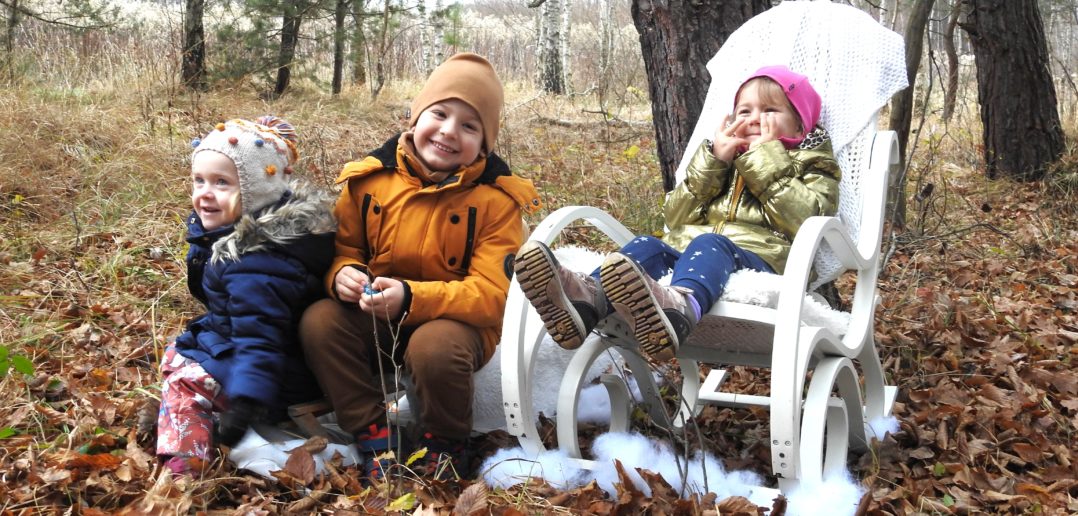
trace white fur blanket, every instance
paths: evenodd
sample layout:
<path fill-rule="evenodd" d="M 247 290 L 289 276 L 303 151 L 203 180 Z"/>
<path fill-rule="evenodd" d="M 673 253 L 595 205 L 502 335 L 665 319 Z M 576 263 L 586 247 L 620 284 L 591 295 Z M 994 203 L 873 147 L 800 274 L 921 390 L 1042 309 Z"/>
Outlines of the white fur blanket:
<path fill-rule="evenodd" d="M 559 346 L 547 335 L 541 344 L 533 370 L 532 385 L 549 387 L 533 389 L 533 406 L 537 412 L 552 418 L 556 413 L 559 384 L 574 353 Z M 501 343 L 491 361 L 475 374 L 474 409 L 473 427 L 479 432 L 506 428 L 501 387 L 501 365 L 500 354 L 509 343 Z M 265 439 L 252 430 L 229 456 L 239 467 L 254 470 L 268 477 L 269 471 L 282 468 L 288 456 L 286 451 L 302 444 L 302 440 Z M 741 271 L 732 275 L 723 296 L 723 300 L 773 307 L 777 304 L 781 276 L 753 271 Z M 849 314 L 833 310 L 810 296 L 806 296 L 804 315 L 806 324 L 824 326 L 841 335 L 848 325 Z M 574 271 L 589 272 L 600 266 L 604 256 L 588 249 L 572 246 L 555 248 L 555 254 L 561 263 Z M 594 385 L 586 389 L 582 396 L 589 401 L 581 404 L 579 416 L 581 420 L 600 422 L 609 417 L 609 401 L 602 386 Z M 589 373 L 587 381 L 593 380 L 602 374 L 620 369 L 620 357 L 609 353 L 596 360 Z M 391 409 L 397 412 L 399 422 L 410 419 L 411 413 L 407 398 L 403 396 Z M 348 459 L 353 459 L 356 451 L 346 447 L 328 451 L 315 459 L 326 459 L 335 451 L 340 452 Z M 635 388 L 630 378 L 630 389 Z M 600 338 L 594 334 L 588 338 Z"/>

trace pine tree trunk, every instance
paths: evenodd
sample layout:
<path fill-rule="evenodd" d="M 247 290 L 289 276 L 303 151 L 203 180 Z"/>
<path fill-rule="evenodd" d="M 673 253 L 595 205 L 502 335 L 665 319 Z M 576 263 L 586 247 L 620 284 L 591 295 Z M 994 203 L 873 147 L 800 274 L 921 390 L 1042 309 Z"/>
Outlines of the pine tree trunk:
<path fill-rule="evenodd" d="M 295 51 L 298 40 L 300 26 L 302 19 L 302 14 L 300 6 L 301 0 L 290 0 L 284 4 L 280 50 L 278 61 L 278 72 L 274 92 L 276 96 L 282 95 L 289 86 L 291 67 L 295 57 Z"/>
<path fill-rule="evenodd" d="M 372 100 L 376 100 L 385 84 L 385 61 L 388 50 L 388 36 L 390 16 L 392 0 L 385 0 L 383 8 L 381 28 L 379 32 L 379 44 L 374 69 L 374 83 L 372 89 Z"/>
<path fill-rule="evenodd" d="M 353 17 L 355 24 L 355 32 L 352 39 L 353 57 L 353 70 L 352 81 L 354 85 L 360 86 L 366 84 L 367 77 L 366 73 L 367 59 L 366 43 L 363 20 L 364 16 L 363 7 L 366 0 L 353 0 Z"/>
<path fill-rule="evenodd" d="M 771 4 L 766 0 L 633 0 L 631 7 L 632 19 L 639 35 L 647 75 L 664 189 L 669 192 L 675 185 L 675 172 L 703 106 L 710 80 L 706 65 L 729 35 L 751 17 L 766 10 Z"/>
<path fill-rule="evenodd" d="M 183 29 L 184 37 L 184 45 L 182 53 L 181 74 L 183 83 L 187 88 L 202 90 L 206 89 L 205 48 L 205 38 L 203 22 L 203 16 L 205 4 L 205 0 L 186 0 Z"/>
<path fill-rule="evenodd" d="M 984 157 L 987 178 L 1009 177 L 1020 180 L 1040 180 L 1045 174 L 1045 166 L 1060 157 L 1064 150 L 1063 134 L 1057 108 L 1057 98 L 1049 67 L 1049 57 L 1041 18 L 1036 0 L 965 0 L 966 21 L 961 25 L 970 36 L 977 68 L 978 98 L 983 126 Z"/>
<path fill-rule="evenodd" d="M 4 52 L 3 59 L 0 63 L 0 70 L 9 82 L 14 82 L 16 77 L 14 61 L 14 50 L 15 30 L 19 22 L 19 0 L 12 0 L 8 5 L 8 15 L 6 19 L 3 44 Z"/>
<path fill-rule="evenodd" d="M 336 0 L 334 15 L 334 55 L 332 85 L 332 95 L 339 95 L 342 89 L 344 61 L 345 57 L 344 46 L 345 38 L 344 23 L 347 12 L 349 0 Z"/>

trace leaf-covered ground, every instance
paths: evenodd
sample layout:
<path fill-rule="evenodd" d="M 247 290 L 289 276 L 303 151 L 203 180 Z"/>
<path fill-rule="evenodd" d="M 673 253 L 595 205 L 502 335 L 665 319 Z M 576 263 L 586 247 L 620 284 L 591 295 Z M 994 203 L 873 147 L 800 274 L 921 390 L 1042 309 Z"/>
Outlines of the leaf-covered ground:
<path fill-rule="evenodd" d="M 152 453 L 156 360 L 165 344 L 199 308 L 185 292 L 181 216 L 186 213 L 186 141 L 222 118 L 270 109 L 288 115 L 305 136 L 303 170 L 325 185 L 342 163 L 377 145 L 398 123 L 402 102 L 389 99 L 368 107 L 362 95 L 337 101 L 286 99 L 268 107 L 255 99 L 215 95 L 185 104 L 144 97 L 140 102 L 0 91 L 0 126 L 9 137 L 0 142 L 0 351 L 5 374 L 0 383 L 0 510 L 4 513 L 275 513 L 319 511 L 455 513 L 757 513 L 745 500 L 679 499 L 659 478 L 645 474 L 654 494 L 650 498 L 628 485 L 613 499 L 593 485 L 565 492 L 535 482 L 505 491 L 488 489 L 472 477 L 442 482 L 404 479 L 370 489 L 360 483 L 353 469 L 336 467 L 316 477 L 301 450 L 275 483 L 216 462 L 208 465 L 205 478 L 175 482 L 161 474 Z M 895 410 L 902 429 L 849 463 L 852 472 L 869 490 L 860 510 L 870 514 L 975 512 L 1068 514 L 1078 512 L 1074 435 L 1078 427 L 1077 373 L 1078 212 L 1070 200 L 1078 174 L 1073 156 L 1043 185 L 987 181 L 981 176 L 971 131 L 929 131 L 911 169 L 907 225 L 888 231 L 876 332 L 884 367 L 901 390 Z M 581 106 L 534 98 L 514 101 L 500 145 L 516 170 L 538 182 L 550 209 L 569 204 L 599 204 L 641 231 L 656 230 L 660 188 L 650 124 L 606 126 L 581 114 Z M 767 472 L 766 413 L 707 410 L 698 421 L 727 467 Z M 476 439 L 478 455 L 513 444 L 505 434 Z M 643 119 L 646 107 L 621 119 Z M 768 510 L 784 513 L 782 502 Z"/>

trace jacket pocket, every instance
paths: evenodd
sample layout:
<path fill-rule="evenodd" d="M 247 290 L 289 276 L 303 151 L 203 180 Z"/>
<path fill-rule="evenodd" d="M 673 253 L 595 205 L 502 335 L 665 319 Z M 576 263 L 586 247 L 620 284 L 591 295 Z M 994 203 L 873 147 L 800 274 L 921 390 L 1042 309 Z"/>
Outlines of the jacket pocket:
<path fill-rule="evenodd" d="M 447 269 L 463 276 L 468 274 L 474 250 L 477 228 L 479 223 L 478 218 L 478 208 L 468 206 L 467 210 L 455 211 L 448 214 L 446 228 L 442 242 L 444 264 Z"/>
<path fill-rule="evenodd" d="M 361 212 L 362 220 L 362 225 L 366 234 L 367 245 L 369 254 L 368 259 L 371 259 L 385 251 L 381 247 L 381 237 L 384 209 L 379 201 L 369 193 L 363 195 L 363 200 Z"/>

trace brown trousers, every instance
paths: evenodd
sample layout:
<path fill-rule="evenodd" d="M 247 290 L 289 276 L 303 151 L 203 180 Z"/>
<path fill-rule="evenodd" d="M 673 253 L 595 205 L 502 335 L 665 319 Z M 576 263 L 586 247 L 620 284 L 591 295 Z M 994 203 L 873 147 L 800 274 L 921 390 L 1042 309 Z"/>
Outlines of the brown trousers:
<path fill-rule="evenodd" d="M 386 322 L 373 320 L 370 314 L 360 311 L 356 305 L 346 305 L 331 299 L 323 299 L 305 310 L 300 325 L 300 336 L 307 362 L 332 405 L 342 429 L 354 435 L 366 431 L 371 424 L 386 425 L 383 387 L 378 375 L 393 376 L 396 366 L 402 365 L 411 378 L 418 400 L 409 400 L 413 409 L 418 409 L 421 430 L 445 439 L 464 439 L 470 435 L 472 422 L 473 374 L 482 364 L 483 348 L 480 333 L 473 327 L 457 321 L 442 319 L 392 329 Z M 377 333 L 377 348 L 375 342 L 375 329 Z"/>

